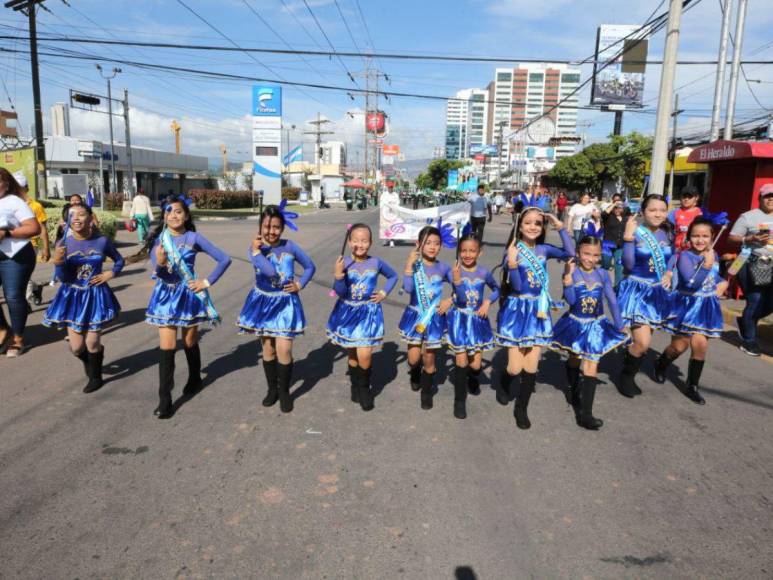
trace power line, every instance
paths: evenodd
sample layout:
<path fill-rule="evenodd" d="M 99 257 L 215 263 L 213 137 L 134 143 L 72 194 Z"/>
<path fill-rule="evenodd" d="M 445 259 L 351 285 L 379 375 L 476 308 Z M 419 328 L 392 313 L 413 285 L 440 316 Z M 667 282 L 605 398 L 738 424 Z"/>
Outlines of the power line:
<path fill-rule="evenodd" d="M 324 48 L 312 34 L 299 18 L 295 14 L 293 9 L 287 4 L 285 0 L 280 0 L 285 9 L 291 16 L 294 20 L 301 28 L 312 41 L 320 50 L 324 50 Z"/>
<path fill-rule="evenodd" d="M 333 45 L 310 6 L 307 0 L 302 0 L 312 18 L 333 52 L 333 55 L 335 55 L 351 81 L 356 85 L 356 82 L 353 76 L 346 66 L 342 59 L 336 51 Z"/>

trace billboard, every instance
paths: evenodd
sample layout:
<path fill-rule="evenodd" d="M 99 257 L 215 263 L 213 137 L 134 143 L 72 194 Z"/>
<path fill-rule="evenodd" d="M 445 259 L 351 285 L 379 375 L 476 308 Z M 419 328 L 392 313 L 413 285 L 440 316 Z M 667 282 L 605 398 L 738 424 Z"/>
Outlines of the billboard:
<path fill-rule="evenodd" d="M 648 43 L 646 39 L 649 29 L 641 29 L 641 25 L 601 25 L 597 31 L 596 54 L 591 99 L 591 105 L 620 105 L 636 108 L 642 107 L 644 86 L 645 66 L 647 55 Z"/>
<path fill-rule="evenodd" d="M 252 87 L 253 143 L 253 188 L 257 191 L 263 191 L 263 198 L 264 204 L 277 204 L 281 202 L 281 120 L 282 102 L 281 87 L 272 85 L 257 85 Z"/>
<path fill-rule="evenodd" d="M 5 151 L 0 152 L 0 166 L 6 169 L 12 174 L 20 170 L 27 179 L 29 187 L 29 193 L 31 197 L 37 198 L 37 177 L 35 169 L 35 148 L 25 148 Z"/>
<path fill-rule="evenodd" d="M 366 114 L 366 128 L 369 133 L 382 137 L 386 136 L 388 132 L 387 117 L 383 111 L 373 111 Z"/>
<path fill-rule="evenodd" d="M 498 149 L 496 145 L 487 145 L 482 144 L 478 145 L 470 145 L 469 150 L 469 155 L 472 156 L 478 155 L 489 156 L 496 156 L 498 153 Z"/>
<path fill-rule="evenodd" d="M 399 145 L 391 145 L 383 144 L 382 151 L 383 155 L 399 156 L 400 149 Z"/>

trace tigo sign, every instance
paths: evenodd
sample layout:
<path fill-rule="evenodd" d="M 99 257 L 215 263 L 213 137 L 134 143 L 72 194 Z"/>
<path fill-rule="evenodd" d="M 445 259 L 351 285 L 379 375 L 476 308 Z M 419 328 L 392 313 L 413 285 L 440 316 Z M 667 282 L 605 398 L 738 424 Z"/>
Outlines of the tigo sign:
<path fill-rule="evenodd" d="M 253 86 L 253 115 L 258 116 L 281 116 L 281 87 L 277 86 Z"/>

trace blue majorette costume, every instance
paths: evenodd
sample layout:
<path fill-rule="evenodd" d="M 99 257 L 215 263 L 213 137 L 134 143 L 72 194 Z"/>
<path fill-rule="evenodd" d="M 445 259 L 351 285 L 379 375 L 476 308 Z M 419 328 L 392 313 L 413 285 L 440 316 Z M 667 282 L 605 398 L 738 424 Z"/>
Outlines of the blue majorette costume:
<path fill-rule="evenodd" d="M 720 280 L 718 258 L 710 269 L 702 267 L 702 256 L 689 250 L 677 253 L 675 277 L 675 291 L 672 297 L 671 314 L 664 328 L 671 333 L 681 335 L 699 334 L 712 338 L 720 338 L 723 327 L 723 319 L 716 286 Z"/>
<path fill-rule="evenodd" d="M 377 257 L 369 256 L 360 261 L 348 256 L 344 261 L 345 277 L 340 280 L 335 280 L 334 289 L 338 297 L 337 301 L 327 323 L 326 333 L 331 342 L 344 348 L 373 347 L 382 344 L 384 333 L 384 321 L 382 305 L 369 300 L 376 291 L 379 275 L 383 275 L 387 279 L 383 291 L 387 295 L 391 292 L 398 280 L 397 273 L 385 262 Z"/>
<path fill-rule="evenodd" d="M 73 236 L 64 238 L 61 243 L 65 248 L 65 263 L 56 266 L 56 276 L 62 283 L 44 316 L 43 324 L 50 327 L 63 328 L 70 328 L 79 333 L 101 331 L 107 323 L 115 319 L 120 311 L 120 306 L 110 287 L 105 283 L 97 285 L 90 284 L 93 277 L 102 273 L 104 261 L 109 257 L 114 263 L 112 270 L 117 277 L 124 265 L 124 261 L 111 241 L 105 235 L 97 235 L 87 239 L 78 239 Z"/>
<path fill-rule="evenodd" d="M 673 253 L 671 243 L 665 231 L 659 229 L 654 232 L 643 226 L 636 228 L 635 241 L 625 241 L 623 249 L 623 263 L 627 276 L 618 286 L 618 301 L 624 322 L 632 326 L 642 325 L 656 328 L 663 328 L 671 315 L 671 292 L 662 285 L 663 278 L 667 271 L 667 266 Z"/>
<path fill-rule="evenodd" d="M 539 244 L 531 248 L 521 241 L 518 244 L 518 266 L 514 269 L 508 269 L 506 254 L 503 261 L 503 268 L 507 268 L 510 292 L 504 299 L 497 316 L 496 344 L 505 347 L 525 348 L 535 346 L 549 346 L 552 339 L 552 323 L 549 311 L 555 306 L 549 295 L 549 279 L 546 264 L 548 259 L 565 260 L 574 255 L 574 244 L 566 229 L 562 228 L 559 232 L 563 248 L 559 248 L 550 244 Z"/>
<path fill-rule="evenodd" d="M 405 309 L 398 326 L 401 338 L 410 345 L 419 346 L 423 344 L 426 348 L 433 349 L 440 348 L 446 331 L 446 315 L 437 313 L 437 309 L 442 298 L 443 283 L 452 284 L 451 269 L 447 264 L 437 261 L 428 264 L 421 258 L 416 262 L 414 274 L 410 275 L 404 275 L 402 289 L 410 294 L 410 303 Z"/>
<path fill-rule="evenodd" d="M 166 227 L 150 250 L 150 257 L 154 267 L 154 277 L 156 281 L 146 312 L 146 322 L 152 325 L 164 327 L 192 327 L 206 322 L 215 323 L 219 321 L 219 317 L 213 305 L 208 291 L 194 292 L 188 286 L 188 282 L 195 280 L 194 266 L 197 253 L 204 252 L 217 262 L 213 271 L 206 280 L 211 285 L 215 284 L 232 262 L 230 257 L 199 233 L 191 231 L 176 236 Z M 158 266 L 156 259 L 156 250 L 161 244 L 167 256 L 167 265 Z"/>
<path fill-rule="evenodd" d="M 490 287 L 489 301 L 493 303 L 499 298 L 499 288 L 490 271 L 484 267 L 478 265 L 470 271 L 462 266 L 460 271 L 461 277 L 461 284 L 453 284 L 453 303 L 446 315 L 447 327 L 445 342 L 454 353 L 473 353 L 494 349 L 494 339 L 489 319 L 477 315 L 477 311 L 481 306 L 485 297 L 486 286 Z"/>
<path fill-rule="evenodd" d="M 255 285 L 248 295 L 237 322 L 241 333 L 245 333 L 268 337 L 292 338 L 304 334 L 306 321 L 300 298 L 297 292 L 287 292 L 282 288 L 287 284 L 296 280 L 295 263 L 299 263 L 304 270 L 297 282 L 302 290 L 312 278 L 316 268 L 309 256 L 292 240 L 281 239 L 276 246 L 263 245 L 257 253 L 253 254 L 250 248 L 249 257 L 255 269 Z"/>
<path fill-rule="evenodd" d="M 570 308 L 556 323 L 553 330 L 552 347 L 574 355 L 581 359 L 599 363 L 602 356 L 614 349 L 629 342 L 629 337 L 623 332 L 624 326 L 611 281 L 607 272 L 598 268 L 589 274 L 577 267 L 572 276 L 573 285 L 564 287 L 564 297 Z M 604 314 L 603 301 L 606 298 L 614 324 Z"/>

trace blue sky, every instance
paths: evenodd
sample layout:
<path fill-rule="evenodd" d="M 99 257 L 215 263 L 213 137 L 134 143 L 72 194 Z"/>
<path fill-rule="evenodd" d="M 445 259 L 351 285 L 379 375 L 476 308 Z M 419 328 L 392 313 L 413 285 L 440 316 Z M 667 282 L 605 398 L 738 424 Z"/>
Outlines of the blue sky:
<path fill-rule="evenodd" d="M 634 24 L 644 22 L 660 1 L 621 2 L 617 0 L 454 0 L 448 1 L 358 0 L 370 34 L 366 32 L 355 0 L 306 0 L 336 50 L 372 47 L 381 52 L 482 55 L 513 58 L 580 59 L 593 53 L 596 27 L 603 23 Z M 182 126 L 183 151 L 218 158 L 220 143 L 227 145 L 232 160 L 249 158 L 251 82 L 205 81 L 122 66 L 114 87 L 131 92 L 133 143 L 170 150 L 174 146 L 170 123 L 175 118 Z M 113 0 L 109 3 L 93 0 L 69 0 L 70 8 L 59 0 L 46 0 L 52 12 L 39 13 L 39 33 L 159 42 L 226 45 L 227 41 L 174 0 Z M 209 53 L 83 45 L 57 45 L 54 51 L 66 48 L 111 58 L 150 62 L 253 76 L 354 87 L 344 69 L 355 72 L 365 68 L 361 58 L 332 59 L 297 55 L 247 55 L 243 53 Z M 352 101 L 345 93 L 287 87 L 284 91 L 284 118 L 293 145 L 312 138 L 302 133 L 318 112 L 331 120 L 332 137 L 347 141 L 352 165 L 361 158 L 363 98 Z M 391 77 L 391 90 L 448 96 L 463 88 L 484 87 L 493 77 L 495 63 L 410 62 L 381 59 L 376 64 Z M 445 104 L 439 101 L 396 98 L 382 105 L 392 119 L 390 142 L 400 145 L 408 158 L 429 158 L 434 146 L 443 145 Z M 241 0 L 183 0 L 192 8 L 241 47 L 287 48 Z M 317 49 L 328 45 L 302 0 L 245 0 L 292 48 Z M 105 92 L 92 60 L 75 61 L 42 56 L 41 74 L 45 115 L 52 103 L 67 100 L 67 89 Z M 719 0 L 704 0 L 684 15 L 680 51 L 682 59 L 716 59 L 720 21 Z M 679 121 L 687 131 L 708 127 L 715 70 L 709 66 L 679 66 L 676 81 L 682 107 L 688 110 Z M 21 118 L 22 133 L 28 134 L 32 116 L 29 63 L 24 55 L 0 54 L 0 74 Z M 744 58 L 773 60 L 773 15 L 770 0 L 750 0 L 743 50 Z M 773 110 L 773 65 L 747 65 L 747 77 L 766 82 L 750 84 L 762 105 Z M 73 130 L 82 138 L 107 138 L 105 115 L 75 113 L 72 118 Z M 590 141 L 601 140 L 612 130 L 612 114 L 580 110 L 579 118 Z M 744 82 L 739 83 L 737 120 L 764 114 Z M 624 130 L 653 131 L 654 116 L 650 114 L 625 114 Z M 660 66 L 649 67 L 644 98 L 654 108 L 660 77 Z M 6 9 L 0 19 L 5 34 L 27 30 L 24 18 Z M 662 58 L 663 32 L 650 41 L 650 59 Z M 26 43 L 4 40 L 0 47 L 26 49 Z M 0 103 L 8 108 L 6 88 L 2 87 Z M 339 13 L 339 6 L 354 37 L 353 41 Z M 591 73 L 589 65 L 581 70 L 583 80 Z M 587 91 L 581 95 L 581 103 L 588 103 Z"/>

